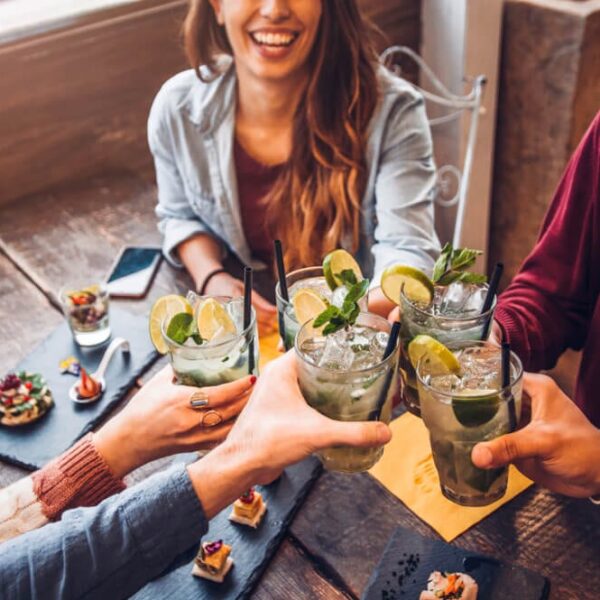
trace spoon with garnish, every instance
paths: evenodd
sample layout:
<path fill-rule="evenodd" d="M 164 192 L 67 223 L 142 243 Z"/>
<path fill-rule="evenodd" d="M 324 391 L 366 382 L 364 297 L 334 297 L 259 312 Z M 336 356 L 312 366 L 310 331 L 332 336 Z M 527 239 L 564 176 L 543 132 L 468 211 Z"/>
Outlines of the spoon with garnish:
<path fill-rule="evenodd" d="M 130 347 L 129 343 L 125 338 L 118 337 L 113 340 L 106 350 L 98 367 L 94 373 L 88 374 L 82 367 L 81 372 L 81 380 L 72 385 L 69 391 L 69 396 L 72 401 L 79 404 L 87 404 L 95 402 L 101 397 L 106 387 L 106 383 L 104 377 L 105 372 L 112 358 L 117 350 L 122 347 L 122 353 L 130 353 Z"/>

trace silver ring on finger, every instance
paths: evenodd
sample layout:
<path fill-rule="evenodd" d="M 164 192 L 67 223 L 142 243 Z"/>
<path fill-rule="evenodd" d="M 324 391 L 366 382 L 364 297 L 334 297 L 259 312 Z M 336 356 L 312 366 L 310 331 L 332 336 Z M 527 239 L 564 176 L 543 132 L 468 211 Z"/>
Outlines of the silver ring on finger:
<path fill-rule="evenodd" d="M 209 399 L 208 395 L 205 391 L 200 389 L 195 391 L 190 395 L 189 399 L 189 403 L 192 409 L 196 410 L 205 409 L 209 404 Z"/>

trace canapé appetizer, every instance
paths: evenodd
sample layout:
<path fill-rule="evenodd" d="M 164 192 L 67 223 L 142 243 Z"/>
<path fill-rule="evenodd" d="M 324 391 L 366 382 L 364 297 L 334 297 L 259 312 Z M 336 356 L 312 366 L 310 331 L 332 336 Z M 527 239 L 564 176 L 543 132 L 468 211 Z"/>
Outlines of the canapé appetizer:
<path fill-rule="evenodd" d="M 478 591 L 478 586 L 474 579 L 468 575 L 461 573 L 453 573 L 434 571 L 429 577 L 426 591 L 421 592 L 420 600 L 476 600 Z"/>
<path fill-rule="evenodd" d="M 11 373 L 0 381 L 0 424 L 7 426 L 15 426 L 28 424 L 41 418 L 53 405 L 52 395 L 42 376 L 37 374 L 22 371 L 17 374 Z"/>
<path fill-rule="evenodd" d="M 213 542 L 202 542 L 191 573 L 195 576 L 203 578 L 218 583 L 222 583 L 225 577 L 233 565 L 233 560 L 230 556 L 231 550 L 231 546 L 225 545 L 221 539 Z"/>
<path fill-rule="evenodd" d="M 261 521 L 267 509 L 267 505 L 264 501 L 261 494 L 253 488 L 251 488 L 237 499 L 234 504 L 229 519 L 234 522 L 252 527 L 257 528 Z"/>

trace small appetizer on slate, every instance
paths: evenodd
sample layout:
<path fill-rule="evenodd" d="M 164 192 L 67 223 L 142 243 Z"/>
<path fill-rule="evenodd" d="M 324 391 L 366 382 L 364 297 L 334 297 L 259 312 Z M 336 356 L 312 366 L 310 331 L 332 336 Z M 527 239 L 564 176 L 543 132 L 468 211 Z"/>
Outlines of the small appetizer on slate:
<path fill-rule="evenodd" d="M 426 591 L 421 592 L 420 600 L 476 600 L 478 591 L 478 586 L 474 579 L 468 575 L 461 573 L 453 573 L 434 571 L 429 577 Z"/>
<path fill-rule="evenodd" d="M 263 500 L 261 494 L 252 488 L 251 488 L 237 499 L 234 504 L 229 519 L 234 522 L 252 527 L 257 528 L 263 517 L 267 509 L 267 505 Z"/>
<path fill-rule="evenodd" d="M 0 381 L 0 424 L 7 426 L 15 426 L 28 424 L 41 418 L 53 405 L 52 395 L 42 376 L 37 374 L 22 371 L 17 374 L 11 373 Z"/>
<path fill-rule="evenodd" d="M 224 544 L 222 540 L 211 542 L 205 542 L 201 543 L 200 549 L 196 557 L 192 572 L 193 575 L 199 577 L 218 583 L 222 583 L 225 577 L 233 565 L 233 560 L 230 556 L 231 546 Z"/>
<path fill-rule="evenodd" d="M 80 399 L 87 399 L 96 397 L 102 390 L 101 384 L 88 374 L 85 369 L 81 366 L 81 378 L 78 386 L 77 387 L 77 394 Z"/>

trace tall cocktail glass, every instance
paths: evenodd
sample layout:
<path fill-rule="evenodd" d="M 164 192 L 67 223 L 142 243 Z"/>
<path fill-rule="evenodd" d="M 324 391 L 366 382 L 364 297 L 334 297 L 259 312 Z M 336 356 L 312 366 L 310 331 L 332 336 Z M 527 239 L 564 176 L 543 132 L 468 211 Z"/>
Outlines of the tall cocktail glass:
<path fill-rule="evenodd" d="M 471 452 L 476 443 L 494 439 L 511 431 L 510 411 L 514 410 L 516 423 L 520 419 L 522 390 L 522 363 L 513 352 L 510 357 L 510 385 L 502 388 L 501 349 L 493 343 L 480 341 L 451 344 L 447 347 L 454 353 L 461 366 L 460 374 L 438 374 L 430 372 L 432 368 L 426 357 L 422 358 L 417 366 L 417 377 L 422 419 L 429 431 L 434 462 L 439 476 L 442 493 L 453 502 L 466 506 L 484 506 L 501 498 L 506 493 L 508 467 L 487 470 L 476 468 L 471 459 Z"/>
<path fill-rule="evenodd" d="M 329 336 L 323 336 L 320 330 L 314 330 L 311 321 L 302 326 L 296 338 L 295 348 L 298 359 L 298 380 L 304 397 L 309 405 L 327 417 L 341 421 L 356 421 L 379 420 L 388 423 L 391 417 L 392 400 L 396 387 L 398 349 L 394 350 L 387 358 L 383 358 L 391 326 L 385 319 L 371 313 L 360 313 L 355 325 Z M 379 460 L 384 448 L 359 449 L 341 446 L 329 448 L 318 453 L 319 458 L 327 469 L 350 473 L 368 470 Z"/>

